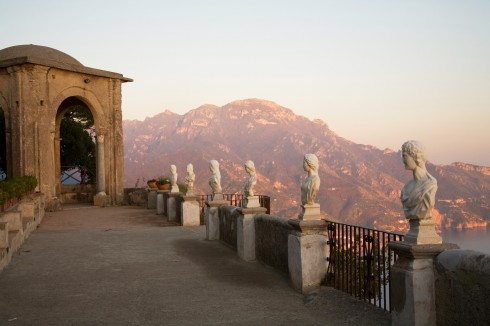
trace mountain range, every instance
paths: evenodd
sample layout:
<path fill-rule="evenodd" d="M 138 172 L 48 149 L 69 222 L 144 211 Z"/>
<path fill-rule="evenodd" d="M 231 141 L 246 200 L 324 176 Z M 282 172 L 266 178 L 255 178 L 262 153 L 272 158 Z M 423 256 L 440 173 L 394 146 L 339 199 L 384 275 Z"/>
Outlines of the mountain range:
<path fill-rule="evenodd" d="M 247 176 L 243 166 L 246 160 L 252 160 L 255 164 L 258 178 L 255 193 L 271 196 L 271 214 L 292 218 L 299 213 L 301 181 L 306 177 L 302 164 L 304 153 L 314 153 L 319 157 L 321 185 L 317 200 L 325 217 L 337 221 L 391 231 L 405 231 L 407 227 L 399 197 L 403 185 L 412 178 L 411 172 L 404 169 L 400 153 L 389 149 L 384 150 L 368 145 L 357 144 L 336 134 L 322 120 L 311 120 L 273 102 L 256 99 L 233 101 L 221 107 L 213 105 L 203 105 L 182 115 L 167 111 L 142 120 L 123 120 L 125 155 L 125 187 L 143 186 L 145 180 L 169 174 L 169 166 L 174 163 L 178 167 L 179 180 L 184 181 L 187 163 L 193 163 L 196 176 L 195 189 L 202 194 L 211 193 L 207 183 L 210 175 L 209 160 L 219 160 L 222 179 L 222 185 L 224 193 L 242 193 L 242 185 Z M 435 165 L 428 162 L 427 169 L 438 181 L 434 217 L 440 228 L 462 228 L 483 227 L 490 223 L 490 168 L 463 163 L 455 163 L 448 165 Z"/>

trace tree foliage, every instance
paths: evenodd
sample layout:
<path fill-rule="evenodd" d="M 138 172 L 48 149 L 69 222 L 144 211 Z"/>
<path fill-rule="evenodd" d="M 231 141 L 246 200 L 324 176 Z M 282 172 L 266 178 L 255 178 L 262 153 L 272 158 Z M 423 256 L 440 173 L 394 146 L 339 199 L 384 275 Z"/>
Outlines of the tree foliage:
<path fill-rule="evenodd" d="M 89 109 L 84 106 L 78 105 L 70 108 L 66 114 L 62 118 L 60 129 L 60 150 L 61 168 L 62 172 L 68 171 L 77 168 L 80 172 L 81 184 L 96 183 L 96 146 L 93 137 L 93 128 L 94 122 L 93 117 Z"/>

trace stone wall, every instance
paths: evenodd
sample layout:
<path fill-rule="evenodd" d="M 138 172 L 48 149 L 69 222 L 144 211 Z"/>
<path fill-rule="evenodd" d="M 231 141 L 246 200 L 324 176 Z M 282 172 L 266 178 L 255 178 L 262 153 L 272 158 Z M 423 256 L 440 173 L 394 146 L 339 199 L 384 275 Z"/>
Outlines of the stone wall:
<path fill-rule="evenodd" d="M 124 188 L 124 195 L 123 204 L 126 205 L 131 205 L 138 206 L 147 207 L 148 195 L 148 191 L 144 188 Z"/>
<path fill-rule="evenodd" d="M 288 219 L 277 216 L 263 214 L 255 216 L 255 224 L 256 256 L 257 260 L 261 261 L 285 273 L 289 273 L 288 264 L 288 237 L 289 233 L 292 228 L 288 223 Z"/>
<path fill-rule="evenodd" d="M 224 242 L 229 245 L 237 251 L 237 220 L 239 213 L 236 206 L 219 206 L 219 230 L 220 240 Z"/>
<path fill-rule="evenodd" d="M 437 325 L 482 325 L 487 324 L 490 320 L 490 256 L 478 252 L 467 250 L 449 250 L 440 254 L 437 258 L 435 263 L 436 267 L 436 299 Z"/>
<path fill-rule="evenodd" d="M 82 184 L 66 185 L 62 184 L 61 187 L 60 199 L 63 204 L 76 203 L 92 203 L 94 196 L 96 192 L 96 186 L 93 184 Z"/>

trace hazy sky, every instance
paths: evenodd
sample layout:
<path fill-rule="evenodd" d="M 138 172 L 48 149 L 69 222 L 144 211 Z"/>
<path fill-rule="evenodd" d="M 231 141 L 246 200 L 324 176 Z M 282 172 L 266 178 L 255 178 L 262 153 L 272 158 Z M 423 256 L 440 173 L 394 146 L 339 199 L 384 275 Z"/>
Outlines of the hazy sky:
<path fill-rule="evenodd" d="M 337 0 L 266 1 L 244 0 L 203 1 L 49 0 L 1 0 L 0 48 L 23 44 L 34 44 L 53 47 L 74 57 L 86 66 L 121 73 L 136 80 L 123 86 L 123 119 L 145 119 L 167 109 L 182 114 L 203 104 L 223 105 L 237 99 L 260 98 L 273 101 L 311 119 L 320 118 L 336 133 L 355 142 L 398 150 L 403 142 L 410 139 L 420 140 L 426 145 L 430 161 L 437 163 L 460 161 L 490 166 L 490 1 L 455 0 L 357 1 Z"/>

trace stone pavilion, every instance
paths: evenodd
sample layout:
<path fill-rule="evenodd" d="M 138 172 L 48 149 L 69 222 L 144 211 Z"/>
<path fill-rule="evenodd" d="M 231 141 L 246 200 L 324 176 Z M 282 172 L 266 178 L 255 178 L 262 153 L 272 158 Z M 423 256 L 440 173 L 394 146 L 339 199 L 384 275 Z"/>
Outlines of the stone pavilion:
<path fill-rule="evenodd" d="M 0 50 L 0 108 L 3 112 L 5 121 L 4 140 L 7 178 L 33 174 L 38 180 L 38 190 L 45 194 L 48 205 L 57 206 L 62 199 L 60 156 L 60 122 L 66 111 L 74 105 L 81 105 L 89 109 L 93 116 L 96 136 L 97 159 L 96 166 L 97 173 L 93 199 L 95 205 L 117 204 L 123 201 L 123 178 L 124 174 L 123 157 L 124 159 L 121 101 L 121 84 L 133 80 L 117 73 L 86 67 L 74 58 L 56 49 L 37 45 L 17 45 Z"/>

